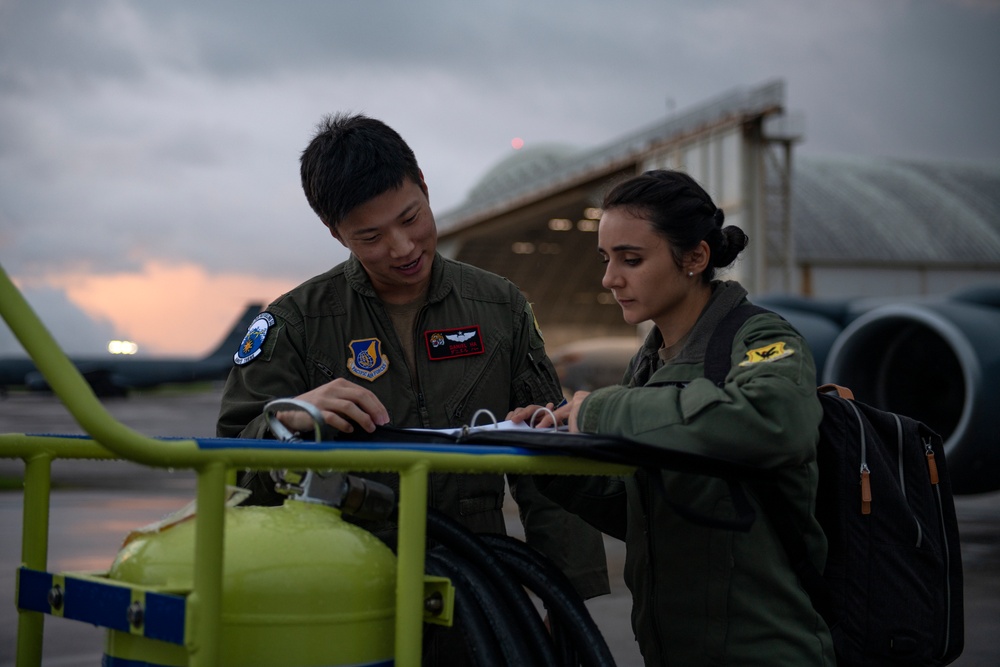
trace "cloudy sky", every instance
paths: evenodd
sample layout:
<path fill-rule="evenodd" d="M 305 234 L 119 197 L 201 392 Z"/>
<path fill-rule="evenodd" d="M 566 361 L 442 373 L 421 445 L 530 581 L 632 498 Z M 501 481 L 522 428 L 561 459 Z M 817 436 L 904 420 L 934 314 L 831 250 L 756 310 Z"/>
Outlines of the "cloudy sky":
<path fill-rule="evenodd" d="M 595 147 L 736 88 L 785 79 L 789 110 L 805 115 L 805 138 L 799 154 L 855 154 L 964 161 L 1000 159 L 1000 0 L 654 0 L 358 1 L 114 1 L 0 0 L 0 265 L 12 276 L 61 343 L 71 352 L 98 352 L 109 337 L 131 337 L 147 354 L 200 354 L 213 346 L 247 302 L 267 300 L 346 257 L 307 206 L 298 184 L 298 157 L 322 114 L 357 110 L 381 118 L 401 132 L 414 149 L 426 176 L 433 206 L 440 213 L 458 204 L 488 168 L 511 153 L 511 139 Z M 0 325 L 0 355 L 19 349 L 8 330 Z"/>

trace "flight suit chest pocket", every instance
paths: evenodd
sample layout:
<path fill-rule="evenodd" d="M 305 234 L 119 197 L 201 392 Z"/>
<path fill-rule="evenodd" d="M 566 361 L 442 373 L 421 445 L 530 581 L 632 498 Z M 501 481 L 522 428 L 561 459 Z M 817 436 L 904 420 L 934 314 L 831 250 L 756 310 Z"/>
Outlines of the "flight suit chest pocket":
<path fill-rule="evenodd" d="M 327 383 L 339 377 L 344 377 L 344 367 L 346 358 L 339 361 L 340 367 L 337 366 L 337 362 L 329 355 L 322 352 L 314 352 L 309 355 L 307 371 L 309 376 L 309 381 L 312 387 L 317 387 Z"/>
<path fill-rule="evenodd" d="M 494 415 L 499 420 L 504 418 L 508 407 L 511 377 L 500 372 L 502 361 L 509 353 L 498 336 L 484 332 L 485 336 L 486 348 L 483 354 L 465 358 L 436 362 L 431 368 L 431 382 L 438 386 L 446 387 L 449 383 L 455 388 L 446 401 L 447 412 L 454 424 L 466 424 L 477 409 L 503 410 L 504 414 Z"/>

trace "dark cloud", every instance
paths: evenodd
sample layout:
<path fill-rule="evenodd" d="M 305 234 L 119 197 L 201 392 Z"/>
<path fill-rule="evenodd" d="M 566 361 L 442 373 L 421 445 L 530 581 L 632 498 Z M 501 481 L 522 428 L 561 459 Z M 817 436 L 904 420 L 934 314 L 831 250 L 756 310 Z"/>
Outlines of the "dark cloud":
<path fill-rule="evenodd" d="M 799 151 L 963 160 L 1000 157 L 1000 103 L 994 74 L 1000 61 L 1000 12 L 994 2 L 824 0 L 810 3 L 775 0 L 692 3 L 625 0 L 486 3 L 340 2 L 44 2 L 0 0 L 0 260 L 12 275 L 36 276 L 73 267 L 95 272 L 131 270 L 150 260 L 198 263 L 219 272 L 252 268 L 295 279 L 320 270 L 344 256 L 310 211 L 298 187 L 298 157 L 321 114 L 339 110 L 363 111 L 390 122 L 412 144 L 427 177 L 434 206 L 440 211 L 458 204 L 491 166 L 510 153 L 511 138 L 593 147 L 739 86 L 785 78 L 790 110 L 804 112 L 806 135 Z"/>

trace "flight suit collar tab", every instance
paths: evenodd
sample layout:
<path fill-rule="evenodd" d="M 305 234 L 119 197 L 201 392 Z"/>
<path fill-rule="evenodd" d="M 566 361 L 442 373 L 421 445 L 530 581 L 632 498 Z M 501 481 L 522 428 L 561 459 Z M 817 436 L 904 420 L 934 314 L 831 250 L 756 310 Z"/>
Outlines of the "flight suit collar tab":
<path fill-rule="evenodd" d="M 428 302 L 437 302 L 442 300 L 450 293 L 457 278 L 457 269 L 450 266 L 447 260 L 438 253 L 435 253 L 432 266 L 431 280 L 427 298 Z M 372 298 L 377 298 L 377 295 L 366 272 L 357 257 L 352 254 L 345 264 L 344 274 L 349 286 L 361 295 Z"/>

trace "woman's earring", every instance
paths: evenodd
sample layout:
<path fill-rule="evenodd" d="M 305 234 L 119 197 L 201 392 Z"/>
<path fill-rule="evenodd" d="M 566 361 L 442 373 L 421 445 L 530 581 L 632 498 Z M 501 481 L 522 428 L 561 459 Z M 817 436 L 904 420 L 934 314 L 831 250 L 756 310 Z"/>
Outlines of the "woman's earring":
<path fill-rule="evenodd" d="M 693 277 L 694 274 L 693 271 L 689 271 L 688 274 L 689 277 Z"/>

